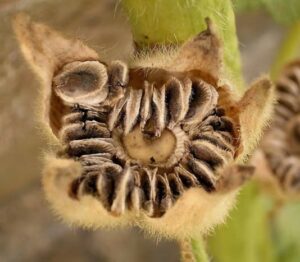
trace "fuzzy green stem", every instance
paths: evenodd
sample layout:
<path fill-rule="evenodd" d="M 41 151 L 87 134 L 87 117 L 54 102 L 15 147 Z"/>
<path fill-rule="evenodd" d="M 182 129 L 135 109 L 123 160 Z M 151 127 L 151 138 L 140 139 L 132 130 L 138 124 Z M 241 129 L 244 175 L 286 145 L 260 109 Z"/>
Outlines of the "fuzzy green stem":
<path fill-rule="evenodd" d="M 208 262 L 209 260 L 208 256 L 206 252 L 204 243 L 202 238 L 198 238 L 196 239 L 191 239 L 191 243 L 193 254 L 194 252 L 195 260 L 198 262 Z"/>
<path fill-rule="evenodd" d="M 179 44 L 185 41 L 191 37 L 206 29 L 205 18 L 210 17 L 216 26 L 219 35 L 224 45 L 224 65 L 225 77 L 233 83 L 238 90 L 242 90 L 243 86 L 243 81 L 241 71 L 240 54 L 239 52 L 235 26 L 235 18 L 232 6 L 231 0 L 140 0 L 122 0 L 123 7 L 128 15 L 132 30 L 134 41 L 140 46 L 158 45 Z"/>
<path fill-rule="evenodd" d="M 290 62 L 299 54 L 300 40 L 300 22 L 297 22 L 290 28 L 286 36 L 276 57 L 271 69 L 271 75 L 272 79 L 277 79 L 278 76 L 283 67 L 289 62 Z"/>

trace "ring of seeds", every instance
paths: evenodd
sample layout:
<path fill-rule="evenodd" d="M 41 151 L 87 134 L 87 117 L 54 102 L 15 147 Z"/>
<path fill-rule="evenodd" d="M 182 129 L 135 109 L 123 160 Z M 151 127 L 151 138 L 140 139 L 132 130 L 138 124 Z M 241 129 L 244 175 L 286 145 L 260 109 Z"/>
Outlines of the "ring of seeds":
<path fill-rule="evenodd" d="M 161 217 L 186 190 L 192 187 L 201 187 L 208 192 L 215 191 L 215 186 L 218 179 L 217 170 L 233 160 L 236 149 L 234 143 L 237 139 L 232 121 L 218 105 L 218 94 L 215 87 L 190 73 L 171 72 L 158 68 L 138 68 L 128 69 L 124 63 L 117 61 L 106 67 L 101 62 L 69 63 L 54 79 L 53 84 L 57 95 L 73 110 L 64 117 L 60 137 L 64 145 L 64 155 L 78 160 L 82 166 L 82 175 L 75 180 L 70 187 L 70 194 L 75 200 L 86 194 L 90 194 L 98 198 L 106 209 L 114 215 L 122 215 L 127 209 L 139 211 L 143 210 L 149 217 Z M 93 72 L 92 77 L 88 72 Z"/>

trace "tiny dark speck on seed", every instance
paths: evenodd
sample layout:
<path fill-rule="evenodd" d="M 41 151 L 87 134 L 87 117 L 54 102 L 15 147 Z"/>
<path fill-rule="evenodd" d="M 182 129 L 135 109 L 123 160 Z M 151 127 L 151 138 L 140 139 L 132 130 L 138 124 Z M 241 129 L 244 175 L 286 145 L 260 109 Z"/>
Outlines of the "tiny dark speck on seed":
<path fill-rule="evenodd" d="M 150 159 L 151 163 L 155 163 L 156 162 L 154 157 L 151 157 Z"/>

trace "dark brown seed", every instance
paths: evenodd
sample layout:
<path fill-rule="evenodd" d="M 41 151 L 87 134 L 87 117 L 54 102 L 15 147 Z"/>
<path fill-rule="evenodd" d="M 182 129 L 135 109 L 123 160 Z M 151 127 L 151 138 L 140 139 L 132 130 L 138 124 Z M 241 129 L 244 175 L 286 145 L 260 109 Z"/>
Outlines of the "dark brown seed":
<path fill-rule="evenodd" d="M 191 173 L 182 166 L 177 166 L 179 167 L 175 167 L 175 172 L 176 174 L 180 179 L 185 188 L 195 187 L 196 186 L 200 184 L 198 182 L 196 176 Z"/>
<path fill-rule="evenodd" d="M 202 81 L 197 81 L 199 82 L 194 82 L 192 86 L 192 92 L 189 109 L 186 116 L 186 123 L 197 123 L 201 122 L 206 115 L 208 113 L 217 105 L 218 95 L 217 91 L 213 87 L 206 83 Z"/>
<path fill-rule="evenodd" d="M 126 104 L 124 122 L 124 133 L 125 135 L 129 133 L 132 129 L 136 123 L 140 112 L 140 105 L 142 97 L 143 92 L 142 89 L 136 89 L 130 88 L 129 97 Z"/>
<path fill-rule="evenodd" d="M 234 153 L 234 147 L 224 139 L 224 137 L 216 132 L 205 132 L 197 134 L 192 138 L 195 139 L 202 140 L 206 141 L 210 143 L 218 148 L 228 152 Z"/>
<path fill-rule="evenodd" d="M 126 167 L 121 174 L 117 177 L 116 181 L 114 197 L 111 208 L 111 213 L 116 216 L 118 216 L 122 215 L 126 211 L 127 205 L 127 199 L 134 186 L 134 176 L 130 167 Z"/>
<path fill-rule="evenodd" d="M 151 217 L 155 215 L 155 209 L 156 189 L 155 187 L 156 183 L 156 175 L 157 169 L 153 170 L 151 170 L 147 168 L 146 170 L 145 168 L 141 180 L 141 186 L 144 192 L 145 196 L 145 201 L 143 207 L 147 214 L 147 215 Z"/>
<path fill-rule="evenodd" d="M 74 140 L 70 142 L 68 147 L 67 150 L 68 154 L 72 157 L 78 157 L 82 155 L 90 154 L 103 153 L 109 153 L 114 154 L 116 149 L 115 148 L 112 143 L 112 139 L 110 139 L 91 138 L 93 139 Z"/>
<path fill-rule="evenodd" d="M 88 194 L 94 196 L 98 196 L 97 184 L 97 180 L 99 175 L 99 170 L 96 170 L 96 172 L 91 173 L 87 175 L 84 179 L 83 184 L 83 194 Z"/>
<path fill-rule="evenodd" d="M 187 163 L 192 172 L 196 177 L 200 185 L 203 186 L 204 189 L 209 192 L 213 191 L 215 188 L 216 177 L 215 176 L 213 172 L 207 167 L 205 163 L 198 160 L 190 156 L 189 156 L 187 160 L 189 161 Z"/>
<path fill-rule="evenodd" d="M 106 124 L 95 122 L 97 121 L 87 121 L 84 123 L 77 123 L 65 126 L 62 130 L 61 133 L 61 140 L 65 143 L 66 143 L 73 140 L 79 140 L 87 138 L 109 138 L 110 136 L 110 132 L 107 127 Z"/>
<path fill-rule="evenodd" d="M 166 121 L 166 108 L 165 99 L 166 101 L 165 92 L 165 86 L 161 86 L 163 87 L 153 89 L 153 99 L 152 97 L 153 113 L 151 119 L 152 119 L 151 123 L 153 123 L 155 127 L 155 136 L 158 137 L 160 136 L 162 131 L 165 127 Z"/>
<path fill-rule="evenodd" d="M 114 107 L 109 115 L 108 122 L 109 129 L 111 132 L 118 123 L 119 123 L 121 116 L 122 111 L 123 111 L 128 99 L 127 96 L 125 96 L 121 99 L 120 99 Z"/>
<path fill-rule="evenodd" d="M 221 154 L 220 150 L 213 145 L 211 145 L 204 141 L 198 140 L 194 141 L 193 141 L 190 147 L 191 152 L 195 158 L 196 158 L 205 162 L 214 170 L 219 166 L 223 165 L 225 162 L 225 157 Z"/>
<path fill-rule="evenodd" d="M 156 201 L 158 204 L 159 208 L 157 216 L 161 216 L 167 212 L 172 206 L 173 205 L 173 201 L 171 192 L 170 188 L 166 175 L 158 175 L 157 178 L 157 182 L 156 186 L 157 190 L 156 195 Z"/>
<path fill-rule="evenodd" d="M 145 194 L 141 187 L 141 179 L 140 175 L 138 171 L 133 171 L 134 177 L 134 186 L 131 192 L 130 196 L 130 200 L 131 208 L 137 212 L 138 212 L 142 209 L 144 201 L 145 201 Z"/>
<path fill-rule="evenodd" d="M 126 86 L 128 81 L 128 68 L 126 64 L 121 61 L 112 61 L 110 65 L 108 67 L 108 82 L 110 89 L 110 93 L 112 92 L 116 92 L 117 89 L 122 88 Z"/>
<path fill-rule="evenodd" d="M 151 108 L 153 90 L 153 86 L 151 85 L 146 81 L 145 80 L 144 87 L 143 97 L 142 99 L 141 106 L 140 119 L 141 117 L 140 123 L 141 129 L 143 132 L 146 122 L 148 121 L 152 114 L 152 106 Z"/>
<path fill-rule="evenodd" d="M 169 120 L 169 125 L 168 123 L 169 128 L 171 128 L 175 126 L 179 121 L 183 119 L 186 113 L 186 105 L 184 105 L 184 89 L 180 81 L 175 78 L 174 78 L 166 84 L 166 93 L 167 113 Z"/>
<path fill-rule="evenodd" d="M 84 165 L 97 165 L 103 162 L 104 162 L 108 161 L 112 159 L 112 155 L 108 153 L 97 153 L 99 154 L 85 155 L 80 156 L 79 161 Z"/>
<path fill-rule="evenodd" d="M 181 180 L 179 179 L 178 175 L 174 174 L 175 173 L 171 173 L 169 174 L 168 175 L 168 179 L 171 191 L 174 198 L 176 199 L 184 193 L 184 187 Z"/>

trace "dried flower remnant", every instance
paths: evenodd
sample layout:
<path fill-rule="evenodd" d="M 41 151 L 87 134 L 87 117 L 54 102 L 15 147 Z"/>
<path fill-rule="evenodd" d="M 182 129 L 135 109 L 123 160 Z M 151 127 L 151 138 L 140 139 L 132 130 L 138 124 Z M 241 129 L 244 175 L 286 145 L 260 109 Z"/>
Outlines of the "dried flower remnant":
<path fill-rule="evenodd" d="M 56 212 L 69 222 L 89 227 L 100 227 L 131 224 L 137 224 L 149 232 L 174 237 L 184 237 L 209 230 L 214 225 L 223 221 L 232 205 L 239 188 L 253 172 L 253 167 L 241 165 L 259 135 L 268 115 L 273 94 L 271 82 L 266 78 L 259 79 L 238 102 L 232 86 L 226 84 L 222 74 L 222 47 L 211 22 L 207 18 L 207 29 L 186 43 L 168 53 L 158 51 L 128 64 L 122 61 L 102 62 L 95 52 L 78 41 L 68 40 L 44 25 L 31 22 L 26 16 L 16 18 L 15 29 L 24 55 L 44 81 L 45 88 L 44 121 L 61 145 L 55 157 L 50 155 L 46 161 L 43 180 L 46 195 Z"/>
<path fill-rule="evenodd" d="M 268 131 L 264 137 L 262 143 L 261 150 L 257 152 L 253 160 L 257 164 L 259 176 L 267 181 L 271 180 L 275 190 L 274 192 L 281 198 L 299 198 L 300 186 L 300 64 L 298 60 L 285 67 L 276 84 L 276 90 L 278 101 L 275 107 L 274 117 Z"/>

